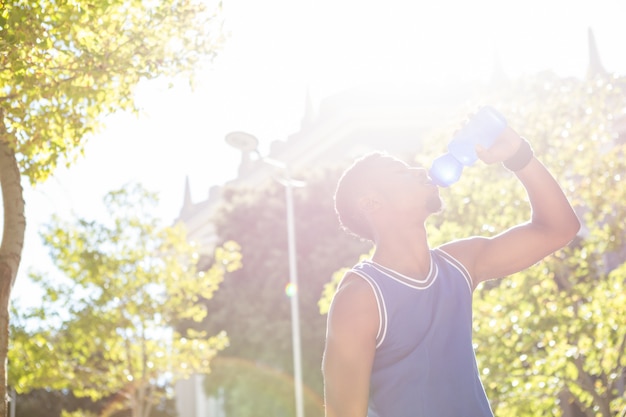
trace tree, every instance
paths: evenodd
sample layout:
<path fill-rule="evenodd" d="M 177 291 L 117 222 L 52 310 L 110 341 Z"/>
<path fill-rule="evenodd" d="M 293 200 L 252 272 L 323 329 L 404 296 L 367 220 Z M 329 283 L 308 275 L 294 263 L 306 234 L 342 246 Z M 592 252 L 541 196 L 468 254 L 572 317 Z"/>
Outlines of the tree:
<path fill-rule="evenodd" d="M 492 104 L 506 115 L 511 125 L 528 137 L 536 152 L 560 182 L 583 222 L 582 231 L 574 242 L 531 268 L 507 278 L 484 283 L 474 294 L 474 339 L 480 371 L 496 415 L 535 416 L 616 416 L 626 409 L 624 390 L 626 379 L 626 301 L 624 287 L 626 279 L 626 228 L 623 202 L 626 198 L 625 165 L 626 77 L 600 76 L 586 80 L 562 79 L 548 73 L 518 80 L 492 94 L 485 94 L 480 101 Z M 442 215 L 432 218 L 427 224 L 431 246 L 436 246 L 450 240 L 475 235 L 490 235 L 527 219 L 527 201 L 523 190 L 500 165 L 465 168 L 460 182 L 441 191 L 446 207 Z M 454 129 L 442 128 L 433 131 L 424 141 L 424 150 L 430 150 L 416 158 L 425 166 L 442 151 Z M 325 314 L 342 271 L 338 271 L 327 285 L 319 309 Z"/>
<path fill-rule="evenodd" d="M 133 417 L 148 417 L 153 406 L 160 402 L 166 392 L 162 388 L 195 372 L 208 374 L 212 358 L 228 344 L 227 335 L 221 331 L 210 337 L 207 332 L 190 329 L 180 333 L 172 327 L 183 320 L 202 321 L 208 312 L 199 301 L 210 299 L 226 273 L 241 267 L 237 244 L 227 242 L 215 251 L 215 264 L 207 271 L 197 271 L 198 255 L 194 244 L 188 243 L 182 227 L 163 227 L 151 212 L 158 199 L 136 184 L 108 194 L 104 199 L 111 221 L 104 224 L 82 218 L 71 224 L 56 217 L 41 235 L 62 275 L 54 280 L 49 274 L 38 273 L 31 276 L 45 292 L 43 304 L 17 316 L 9 354 L 9 380 L 19 393 L 39 388 L 71 391 L 74 395 L 95 400 L 114 394 L 118 397 L 117 406 L 131 410 Z"/>
<path fill-rule="evenodd" d="M 87 397 L 76 397 L 72 392 L 62 391 L 54 391 L 46 389 L 36 389 L 17 396 L 15 406 L 15 417 L 39 417 L 43 416 L 50 417 L 128 417 L 132 414 L 128 410 L 114 411 L 118 396 L 114 394 L 95 401 Z M 166 398 L 153 408 L 150 417 L 177 417 L 176 398 Z"/>
<path fill-rule="evenodd" d="M 626 175 L 624 129 L 626 78 L 616 76 L 599 76 L 584 80 L 567 79 L 561 80 L 545 75 L 516 85 L 516 90 L 526 91 L 522 100 L 510 103 L 510 113 L 515 114 L 516 122 L 531 139 L 535 148 L 564 187 L 583 222 L 583 229 L 574 243 L 532 268 L 508 278 L 492 288 L 486 286 L 476 299 L 476 341 L 483 371 L 487 375 L 487 387 L 500 414 L 531 415 L 553 415 L 616 416 L 625 408 L 624 385 L 626 378 L 626 305 L 624 295 L 626 249 L 623 201 L 626 197 L 626 187 L 622 184 Z M 505 207 L 524 204 L 520 193 L 511 193 L 512 199 L 505 199 Z M 479 206 L 488 213 L 498 202 L 487 198 Z M 487 190 L 492 194 L 506 195 L 501 184 Z M 486 216 L 479 225 L 493 224 Z M 477 185 L 488 187 L 484 180 Z"/>
<path fill-rule="evenodd" d="M 287 246 L 285 191 L 283 186 L 271 181 L 266 186 L 253 190 L 235 187 L 223 191 L 223 209 L 216 219 L 217 233 L 221 240 L 236 240 L 241 246 L 243 268 L 227 275 L 218 293 L 206 303 L 210 319 L 201 327 L 211 332 L 222 329 L 228 332 L 230 344 L 215 364 L 215 373 L 208 376 L 206 382 L 209 393 L 223 389 L 228 415 L 245 416 L 294 414 L 293 367 L 290 303 L 285 289 L 289 281 Z M 323 416 L 322 402 L 321 359 L 324 343 L 325 321 L 316 308 L 323 285 L 339 266 L 351 263 L 369 245 L 346 235 L 339 229 L 333 207 L 333 195 L 339 171 L 330 168 L 324 172 L 311 172 L 305 176 L 294 173 L 295 177 L 306 181 L 306 187 L 294 189 L 294 208 L 298 265 L 299 295 L 306 416 Z"/>
<path fill-rule="evenodd" d="M 25 224 L 20 173 L 33 184 L 46 180 L 59 163 L 71 164 L 81 153 L 86 139 L 99 129 L 103 116 L 119 110 L 134 110 L 133 89 L 142 80 L 179 74 L 190 76 L 203 60 L 213 57 L 221 41 L 218 14 L 201 1 L 191 0 L 140 1 L 112 0 L 60 2 L 53 0 L 3 2 L 0 12 L 0 94 L 0 183 L 4 208 L 4 231 L 0 254 L 0 371 L 3 381 L 0 386 L 0 416 L 6 415 L 6 359 L 7 353 L 10 292 L 20 263 Z"/>

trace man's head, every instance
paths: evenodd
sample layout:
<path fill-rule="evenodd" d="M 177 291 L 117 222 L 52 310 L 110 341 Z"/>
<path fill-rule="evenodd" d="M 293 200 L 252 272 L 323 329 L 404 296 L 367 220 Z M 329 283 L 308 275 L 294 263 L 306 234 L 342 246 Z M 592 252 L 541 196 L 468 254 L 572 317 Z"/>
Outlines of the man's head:
<path fill-rule="evenodd" d="M 343 174 L 338 183 L 335 194 L 335 207 L 340 223 L 345 230 L 367 240 L 375 241 L 376 233 L 372 224 L 373 215 L 380 215 L 381 210 L 386 210 L 384 214 L 391 217 L 407 215 L 413 220 L 424 220 L 426 216 L 441 209 L 441 201 L 436 187 L 428 177 L 427 172 L 424 168 L 412 168 L 402 161 L 384 153 L 377 152 L 366 155 L 356 160 Z"/>

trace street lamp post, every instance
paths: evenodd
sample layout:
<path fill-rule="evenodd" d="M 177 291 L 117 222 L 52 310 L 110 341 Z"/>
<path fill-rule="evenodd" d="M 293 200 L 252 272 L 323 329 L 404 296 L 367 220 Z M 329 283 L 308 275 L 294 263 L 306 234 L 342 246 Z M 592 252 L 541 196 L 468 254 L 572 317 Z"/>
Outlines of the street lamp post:
<path fill-rule="evenodd" d="M 280 169 L 284 177 L 278 180 L 285 188 L 287 233 L 289 270 L 291 321 L 293 358 L 296 417 L 304 417 L 301 346 L 299 307 L 296 241 L 296 236 L 294 222 L 293 193 L 293 188 L 304 186 L 304 182 L 292 179 L 287 165 L 283 162 L 261 156 L 258 150 L 258 141 L 256 137 L 250 134 L 242 132 L 230 132 L 225 138 L 227 143 L 243 152 L 255 152 L 264 163 Z"/>

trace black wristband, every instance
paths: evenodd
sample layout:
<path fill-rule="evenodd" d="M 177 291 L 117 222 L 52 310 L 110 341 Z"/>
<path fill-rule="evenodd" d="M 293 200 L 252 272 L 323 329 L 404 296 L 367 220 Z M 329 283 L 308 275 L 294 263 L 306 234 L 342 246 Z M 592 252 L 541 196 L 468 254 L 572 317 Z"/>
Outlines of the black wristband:
<path fill-rule="evenodd" d="M 534 153 L 530 144 L 525 138 L 522 138 L 522 142 L 519 147 L 515 154 L 503 162 L 503 164 L 509 171 L 515 172 L 520 170 L 527 166 L 533 157 Z"/>

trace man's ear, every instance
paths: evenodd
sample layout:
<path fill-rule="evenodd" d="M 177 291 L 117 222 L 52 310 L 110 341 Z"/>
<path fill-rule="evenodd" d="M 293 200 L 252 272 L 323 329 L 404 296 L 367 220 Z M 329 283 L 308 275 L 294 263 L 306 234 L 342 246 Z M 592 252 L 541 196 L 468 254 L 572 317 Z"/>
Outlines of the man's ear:
<path fill-rule="evenodd" d="M 357 206 L 358 204 L 358 208 L 366 214 L 371 213 L 377 210 L 380 206 L 380 202 L 373 194 L 368 196 L 364 196 L 358 199 Z"/>

